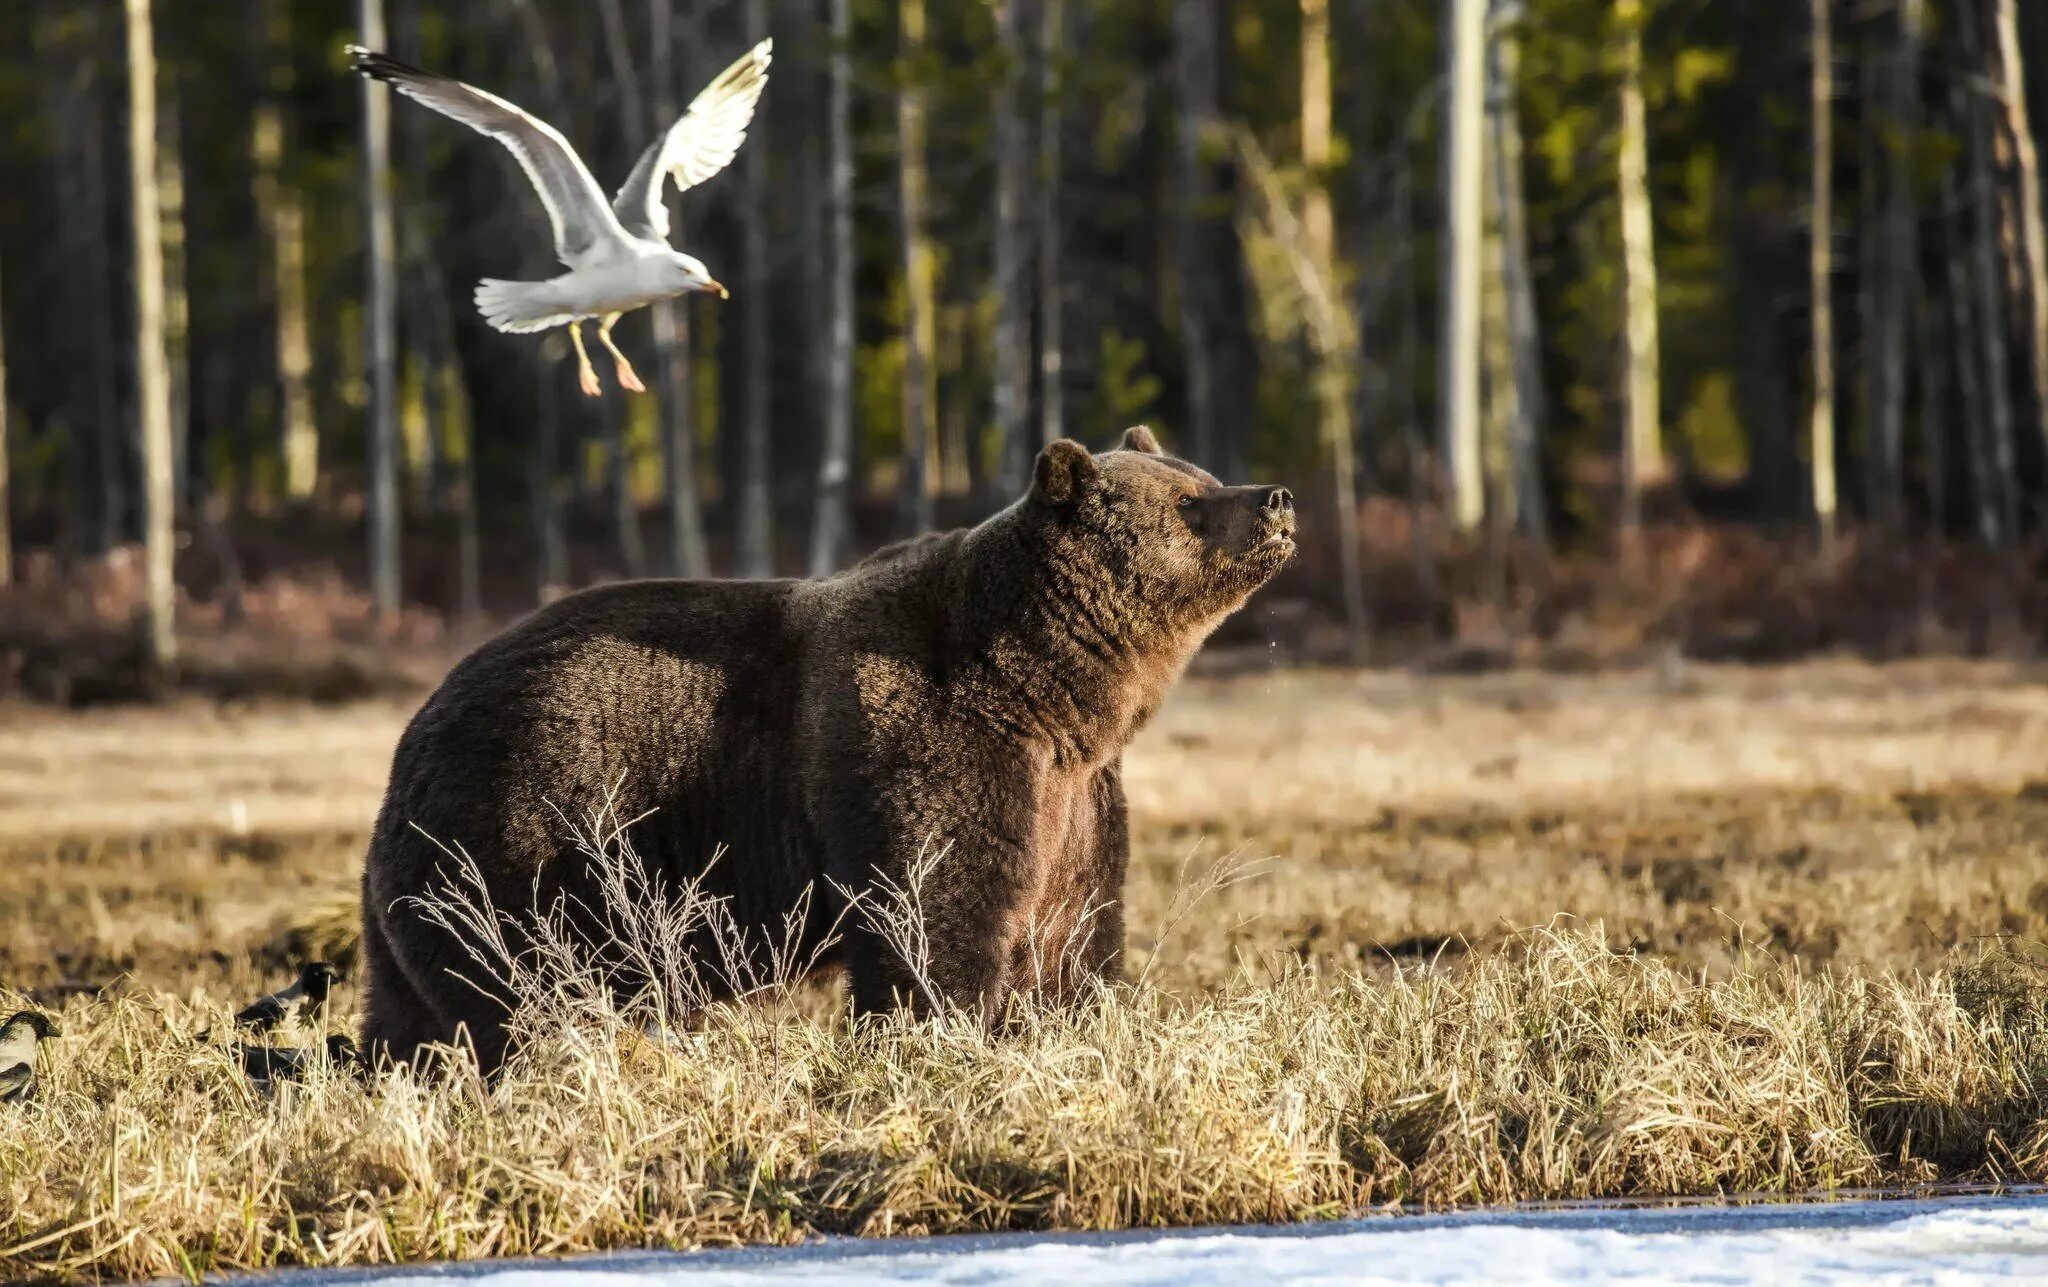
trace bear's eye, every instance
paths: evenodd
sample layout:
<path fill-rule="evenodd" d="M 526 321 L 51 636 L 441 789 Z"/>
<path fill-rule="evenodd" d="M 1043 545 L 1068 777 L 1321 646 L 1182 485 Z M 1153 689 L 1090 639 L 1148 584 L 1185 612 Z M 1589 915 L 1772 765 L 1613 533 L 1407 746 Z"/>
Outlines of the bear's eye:
<path fill-rule="evenodd" d="M 1177 499 L 1177 508 L 1184 510 L 1192 508 L 1195 503 L 1195 498 L 1190 495 L 1183 495 Z"/>

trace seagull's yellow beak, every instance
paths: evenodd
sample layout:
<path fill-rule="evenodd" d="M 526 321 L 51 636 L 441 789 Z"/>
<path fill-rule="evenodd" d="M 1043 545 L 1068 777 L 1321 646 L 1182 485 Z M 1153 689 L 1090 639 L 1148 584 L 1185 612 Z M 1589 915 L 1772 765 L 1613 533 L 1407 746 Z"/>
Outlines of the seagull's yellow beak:
<path fill-rule="evenodd" d="M 721 300 L 729 299 L 729 291 L 724 285 L 712 279 L 706 284 L 705 290 L 716 293 Z"/>

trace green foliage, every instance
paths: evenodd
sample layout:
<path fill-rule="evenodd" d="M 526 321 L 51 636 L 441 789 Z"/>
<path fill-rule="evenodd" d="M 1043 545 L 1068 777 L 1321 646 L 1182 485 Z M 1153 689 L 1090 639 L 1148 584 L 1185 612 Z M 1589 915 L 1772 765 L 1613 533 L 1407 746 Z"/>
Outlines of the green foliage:
<path fill-rule="evenodd" d="M 1093 396 L 1083 423 L 1090 426 L 1119 427 L 1142 421 L 1149 416 L 1162 391 L 1161 381 L 1148 370 L 1147 354 L 1144 343 L 1109 329 L 1100 336 L 1096 363 Z"/>

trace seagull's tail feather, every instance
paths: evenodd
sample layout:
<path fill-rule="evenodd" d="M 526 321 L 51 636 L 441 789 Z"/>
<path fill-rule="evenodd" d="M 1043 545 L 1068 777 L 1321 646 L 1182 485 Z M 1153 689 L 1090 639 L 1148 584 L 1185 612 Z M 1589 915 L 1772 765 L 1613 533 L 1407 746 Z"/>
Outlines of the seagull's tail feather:
<path fill-rule="evenodd" d="M 475 301 L 480 313 L 493 328 L 504 333 L 526 334 L 551 329 L 578 320 L 581 314 L 565 310 L 563 301 L 556 295 L 550 282 L 530 282 L 482 279 L 477 287 Z"/>

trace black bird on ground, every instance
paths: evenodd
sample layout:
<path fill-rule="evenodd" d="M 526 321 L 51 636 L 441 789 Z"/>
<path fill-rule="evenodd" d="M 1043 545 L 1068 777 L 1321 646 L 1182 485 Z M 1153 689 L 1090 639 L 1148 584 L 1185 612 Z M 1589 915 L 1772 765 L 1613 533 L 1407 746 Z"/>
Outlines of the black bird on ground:
<path fill-rule="evenodd" d="M 322 1062 L 338 1067 L 353 1068 L 360 1064 L 360 1055 L 354 1041 L 345 1034 L 332 1034 L 327 1037 L 323 1045 L 310 1048 L 294 1048 L 247 1045 L 239 1046 L 237 1052 L 244 1072 L 259 1090 L 269 1091 L 277 1081 L 301 1079 L 310 1068 Z"/>
<path fill-rule="evenodd" d="M 35 1087 L 35 1062 L 37 1049 L 41 1041 L 61 1035 L 58 1025 L 46 1015 L 36 1011 L 24 1010 L 15 1014 L 0 1025 L 0 1103 L 14 1103 L 24 1101 L 32 1095 Z"/>
<path fill-rule="evenodd" d="M 295 1014 L 308 1019 L 319 1018 L 324 1012 L 330 988 L 335 979 L 333 968 L 327 962 L 315 961 L 304 964 L 293 984 L 258 1000 L 235 1015 L 237 1026 L 259 1032 L 267 1032 Z"/>

